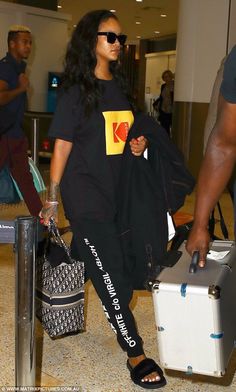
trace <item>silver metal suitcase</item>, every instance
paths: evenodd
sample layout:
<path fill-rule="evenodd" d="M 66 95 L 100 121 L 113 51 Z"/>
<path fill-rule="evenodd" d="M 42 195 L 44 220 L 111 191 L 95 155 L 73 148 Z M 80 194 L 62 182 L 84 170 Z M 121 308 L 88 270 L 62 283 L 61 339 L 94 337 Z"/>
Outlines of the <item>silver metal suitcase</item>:
<path fill-rule="evenodd" d="M 214 241 L 211 247 L 215 257 L 221 258 L 217 261 L 208 258 L 206 268 L 197 268 L 196 273 L 189 273 L 191 259 L 185 248 L 184 242 L 178 250 L 182 251 L 182 255 L 178 262 L 171 268 L 165 268 L 159 275 L 153 285 L 152 289 L 157 330 L 160 359 L 163 367 L 190 373 L 196 373 L 220 377 L 224 375 L 236 341 L 236 250 L 235 243 L 231 241 Z M 223 258 L 223 252 L 228 252 Z"/>

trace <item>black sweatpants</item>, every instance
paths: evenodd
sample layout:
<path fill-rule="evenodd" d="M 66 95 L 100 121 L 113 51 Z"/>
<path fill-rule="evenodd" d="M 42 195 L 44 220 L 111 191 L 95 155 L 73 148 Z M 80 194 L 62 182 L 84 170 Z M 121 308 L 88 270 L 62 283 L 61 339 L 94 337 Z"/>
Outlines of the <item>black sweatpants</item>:
<path fill-rule="evenodd" d="M 96 291 L 102 303 L 105 314 L 113 330 L 117 335 L 118 342 L 123 350 L 126 351 L 129 357 L 133 357 L 143 354 L 142 340 L 138 334 L 134 318 L 129 306 L 133 291 L 131 284 L 124 272 L 124 259 L 121 248 L 120 237 L 115 224 L 109 223 L 83 220 L 79 222 L 70 222 L 72 229 L 74 241 L 81 259 L 85 264 L 86 272 L 91 280 Z"/>

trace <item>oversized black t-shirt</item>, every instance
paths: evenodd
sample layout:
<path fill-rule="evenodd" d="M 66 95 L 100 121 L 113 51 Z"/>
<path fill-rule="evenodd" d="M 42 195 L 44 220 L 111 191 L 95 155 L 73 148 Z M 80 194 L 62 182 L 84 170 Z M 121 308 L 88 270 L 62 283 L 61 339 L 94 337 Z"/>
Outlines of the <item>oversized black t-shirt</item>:
<path fill-rule="evenodd" d="M 60 184 L 61 194 L 66 215 L 69 220 L 76 220 L 82 218 L 109 221 L 114 219 L 117 211 L 117 197 L 122 155 L 128 132 L 133 122 L 133 115 L 129 102 L 114 80 L 107 81 L 99 80 L 103 92 L 101 100 L 97 108 L 88 116 L 84 116 L 84 106 L 80 96 L 79 89 L 77 85 L 62 93 L 58 101 L 56 111 L 49 132 L 49 136 L 72 142 L 73 146 Z"/>
<path fill-rule="evenodd" d="M 220 91 L 226 101 L 235 104 L 236 102 L 236 45 L 235 45 L 227 57 L 224 66 L 223 80 L 221 86 Z"/>

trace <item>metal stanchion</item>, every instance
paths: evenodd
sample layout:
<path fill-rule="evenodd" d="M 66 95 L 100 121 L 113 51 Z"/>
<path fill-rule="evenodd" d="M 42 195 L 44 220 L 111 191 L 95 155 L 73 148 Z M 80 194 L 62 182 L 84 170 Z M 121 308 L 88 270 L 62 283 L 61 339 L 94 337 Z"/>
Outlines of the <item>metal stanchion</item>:
<path fill-rule="evenodd" d="M 31 146 L 31 150 L 32 158 L 36 166 L 38 166 L 39 154 L 39 118 L 33 117 L 31 121 L 32 121 L 32 133 Z"/>
<path fill-rule="evenodd" d="M 15 353 L 15 383 L 16 387 L 29 386 L 35 386 L 35 359 L 36 361 L 35 352 L 35 268 L 36 246 L 36 229 L 37 219 L 34 217 L 18 217 L 15 223 L 16 235 L 15 240 L 16 262 L 16 310 Z"/>

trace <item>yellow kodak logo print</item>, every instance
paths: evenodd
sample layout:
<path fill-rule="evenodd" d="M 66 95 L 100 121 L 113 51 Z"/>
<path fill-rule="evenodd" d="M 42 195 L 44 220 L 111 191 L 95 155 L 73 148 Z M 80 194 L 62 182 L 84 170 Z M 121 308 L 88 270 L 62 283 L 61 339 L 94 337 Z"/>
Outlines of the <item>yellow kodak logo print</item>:
<path fill-rule="evenodd" d="M 134 120 L 133 115 L 131 111 L 108 111 L 103 113 L 105 121 L 105 129 L 106 151 L 106 155 L 111 155 L 122 154 L 129 130 Z"/>

